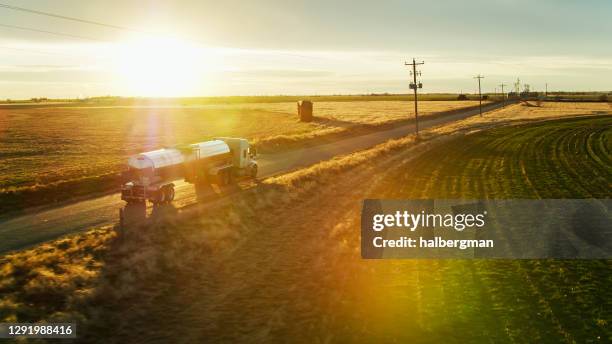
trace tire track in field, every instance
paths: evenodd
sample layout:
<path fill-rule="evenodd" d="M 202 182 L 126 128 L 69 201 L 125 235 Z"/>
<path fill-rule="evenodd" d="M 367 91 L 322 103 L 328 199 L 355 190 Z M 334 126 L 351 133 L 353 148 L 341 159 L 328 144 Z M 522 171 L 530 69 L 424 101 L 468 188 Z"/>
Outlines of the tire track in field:
<path fill-rule="evenodd" d="M 588 167 L 590 159 L 581 159 L 581 165 L 582 175 L 577 172 L 572 162 L 579 144 L 576 137 L 581 137 L 585 133 L 585 128 L 573 128 L 568 130 L 563 131 L 562 135 L 558 135 L 556 139 L 551 145 L 555 152 L 555 167 L 557 171 L 566 171 L 566 176 L 563 180 L 567 190 L 575 189 L 570 194 L 579 194 L 586 198 L 592 198 L 591 192 L 588 189 L 588 185 L 585 185 L 584 181 L 590 178 L 586 176 L 591 174 L 591 168 Z"/>

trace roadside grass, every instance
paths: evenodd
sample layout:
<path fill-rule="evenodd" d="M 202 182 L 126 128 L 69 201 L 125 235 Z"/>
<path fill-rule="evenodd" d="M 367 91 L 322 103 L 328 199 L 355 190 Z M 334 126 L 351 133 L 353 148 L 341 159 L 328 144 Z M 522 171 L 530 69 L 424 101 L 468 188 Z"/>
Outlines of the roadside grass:
<path fill-rule="evenodd" d="M 16 322 L 31 319 L 54 321 L 83 320 L 74 318 L 74 313 L 67 315 L 67 311 L 87 298 L 91 292 L 102 266 L 102 259 L 108 247 L 107 245 L 115 236 L 115 232 L 107 228 L 90 231 L 80 235 L 63 238 L 52 242 L 39 245 L 34 248 L 10 254 L 0 257 L 0 322 Z"/>

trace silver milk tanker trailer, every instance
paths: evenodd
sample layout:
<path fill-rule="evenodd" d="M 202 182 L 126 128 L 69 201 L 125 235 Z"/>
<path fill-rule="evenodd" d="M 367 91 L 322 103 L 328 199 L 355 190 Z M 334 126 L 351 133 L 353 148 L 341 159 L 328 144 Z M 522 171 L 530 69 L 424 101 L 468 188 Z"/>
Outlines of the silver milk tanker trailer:
<path fill-rule="evenodd" d="M 155 204 L 170 203 L 175 197 L 174 181 L 181 179 L 194 184 L 216 184 L 222 186 L 230 184 L 239 179 L 256 178 L 258 170 L 255 151 L 246 139 L 222 137 L 209 141 L 171 148 L 166 148 L 134 155 L 128 159 L 128 169 L 123 174 L 124 183 L 121 190 L 122 199 L 129 203 L 142 203 L 148 200 Z"/>

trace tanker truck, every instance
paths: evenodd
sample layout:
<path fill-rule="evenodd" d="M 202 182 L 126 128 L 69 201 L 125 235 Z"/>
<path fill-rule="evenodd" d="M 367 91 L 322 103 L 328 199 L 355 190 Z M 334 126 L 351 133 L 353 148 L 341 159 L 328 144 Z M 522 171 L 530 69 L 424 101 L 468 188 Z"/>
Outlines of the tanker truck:
<path fill-rule="evenodd" d="M 248 140 L 240 138 L 219 137 L 209 141 L 151 151 L 134 155 L 129 157 L 126 171 L 122 174 L 124 182 L 121 189 L 121 199 L 129 203 L 144 203 L 148 200 L 154 204 L 161 204 L 173 202 L 175 194 L 174 182 L 181 179 L 193 184 L 215 184 L 221 186 L 229 185 L 237 180 L 243 179 L 256 178 L 258 170 L 256 159 L 256 150 L 250 146 Z"/>

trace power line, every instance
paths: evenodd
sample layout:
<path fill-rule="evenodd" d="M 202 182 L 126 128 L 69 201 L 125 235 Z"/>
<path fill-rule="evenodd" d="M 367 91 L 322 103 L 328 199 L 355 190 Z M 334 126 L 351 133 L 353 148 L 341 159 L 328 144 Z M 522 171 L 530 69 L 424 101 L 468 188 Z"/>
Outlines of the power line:
<path fill-rule="evenodd" d="M 110 24 L 95 21 L 62 15 L 46 12 L 14 6 L 0 3 L 0 8 L 4 8 L 12 10 L 30 13 L 45 16 L 66 20 L 78 22 L 88 24 L 100 26 L 113 29 L 120 30 L 151 34 L 146 32 L 128 27 Z"/>
<path fill-rule="evenodd" d="M 3 27 L 7 28 L 20 30 L 27 31 L 42 33 L 59 36 L 82 39 L 86 40 L 95 41 L 104 41 L 102 40 L 90 37 L 83 36 L 64 33 L 55 32 L 51 31 L 38 29 L 34 28 L 17 26 L 13 25 L 5 24 L 0 24 L 0 27 Z"/>
<path fill-rule="evenodd" d="M 478 79 L 478 83 L 479 101 L 479 109 L 480 115 L 482 118 L 482 102 L 481 83 L 481 79 L 485 78 L 479 74 L 480 75 L 475 76 L 474 79 Z"/>
<path fill-rule="evenodd" d="M 421 77 L 421 72 L 416 70 L 416 65 L 423 65 L 424 61 L 417 63 L 413 57 L 412 63 L 405 62 L 405 65 L 412 66 L 412 71 L 410 72 L 413 77 L 413 81 L 410 85 L 410 88 L 414 90 L 414 97 L 415 119 L 415 123 L 416 135 L 418 136 L 419 132 L 418 117 L 418 106 L 417 89 L 422 88 L 422 84 L 420 81 L 417 85 L 417 74 Z"/>
<path fill-rule="evenodd" d="M 71 21 L 99 26 L 113 29 L 139 33 L 147 35 L 164 35 L 163 31 L 158 33 L 136 29 L 124 26 L 109 24 L 101 22 L 58 14 L 52 13 L 31 9 L 0 3 L 0 8 L 29 13 Z M 68 37 L 99 41 L 105 41 L 103 40 L 70 34 L 66 34 L 30 28 L 13 27 L 19 29 L 50 34 Z M 278 52 L 274 54 L 308 59 L 323 60 L 330 60 L 325 58 L 288 53 Z M 206 43 L 192 41 L 192 42 L 204 45 L 209 45 Z M 231 47 L 217 46 L 221 48 L 233 48 Z M 9 27 L 9 25 L 1 25 L 4 26 Z"/>

